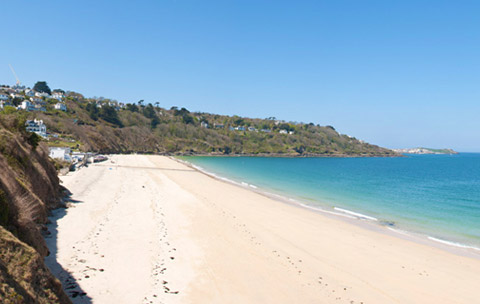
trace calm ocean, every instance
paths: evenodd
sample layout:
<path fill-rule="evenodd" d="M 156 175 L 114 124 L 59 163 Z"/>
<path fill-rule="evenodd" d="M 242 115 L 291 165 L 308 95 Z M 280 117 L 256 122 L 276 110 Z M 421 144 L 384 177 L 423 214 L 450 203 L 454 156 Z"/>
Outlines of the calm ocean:
<path fill-rule="evenodd" d="M 309 206 L 352 215 L 397 229 L 426 235 L 437 241 L 446 241 L 459 246 L 464 245 L 480 248 L 480 154 L 463 153 L 458 155 L 411 155 L 401 158 L 273 158 L 251 157 L 182 157 L 182 159 L 218 176 L 227 178 L 247 186 L 287 197 Z"/>

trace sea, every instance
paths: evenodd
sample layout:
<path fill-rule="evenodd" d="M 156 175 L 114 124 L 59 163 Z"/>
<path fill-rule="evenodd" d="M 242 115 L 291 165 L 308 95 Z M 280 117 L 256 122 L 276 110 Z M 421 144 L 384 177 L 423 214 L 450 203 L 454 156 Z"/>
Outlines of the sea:
<path fill-rule="evenodd" d="M 380 157 L 366 158 L 287 158 L 265 157 L 180 157 L 180 160 L 189 162 L 197 168 L 217 177 L 257 191 L 280 197 L 305 207 L 377 224 L 396 232 L 420 235 L 432 241 L 480 252 L 480 153 L 462 153 L 455 155 L 405 155 L 405 157 L 385 158 Z"/>

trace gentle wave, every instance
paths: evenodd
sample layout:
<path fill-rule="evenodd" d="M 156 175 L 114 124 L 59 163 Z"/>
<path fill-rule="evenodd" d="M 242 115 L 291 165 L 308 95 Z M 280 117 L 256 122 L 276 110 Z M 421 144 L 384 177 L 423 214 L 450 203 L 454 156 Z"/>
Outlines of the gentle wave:
<path fill-rule="evenodd" d="M 177 160 L 192 167 L 193 168 L 207 175 L 220 180 L 226 181 L 226 182 L 245 187 L 249 187 L 254 189 L 258 189 L 258 187 L 252 184 L 250 184 L 246 182 L 238 182 L 218 175 L 214 173 L 210 172 L 203 168 L 190 162 L 178 159 L 175 160 Z"/>
<path fill-rule="evenodd" d="M 349 214 L 354 216 L 358 218 L 371 220 L 374 221 L 378 221 L 378 219 L 377 218 L 366 215 L 356 212 L 351 211 L 349 210 L 336 207 L 334 207 L 335 210 Z"/>
<path fill-rule="evenodd" d="M 404 235 L 410 236 L 412 235 L 408 232 L 404 230 L 397 229 L 389 227 L 386 228 L 396 233 L 398 233 Z"/>
<path fill-rule="evenodd" d="M 286 200 L 297 204 L 305 208 L 319 212 L 352 219 L 365 219 L 381 223 L 377 218 L 360 213 L 337 207 L 332 208 L 339 212 L 330 211 L 319 207 L 315 207 L 300 202 L 290 197 L 264 191 L 261 191 L 269 196 L 285 201 Z M 243 187 L 255 189 L 257 191 L 258 187 L 246 182 L 238 182 L 218 175 L 190 162 L 178 159 L 175 160 L 188 165 L 205 174 L 217 179 Z M 475 250 L 476 251 L 480 251 L 479 247 L 472 246 L 440 239 L 426 235 L 422 236 L 432 241 L 446 245 L 459 248 Z M 396 228 L 388 227 L 393 225 L 385 225 L 390 231 L 407 236 L 413 236 L 410 232 Z"/>
<path fill-rule="evenodd" d="M 321 212 L 338 216 L 340 216 L 352 219 L 357 219 L 357 217 L 355 217 L 342 213 L 329 211 L 321 208 L 313 207 L 312 206 L 300 203 L 299 203 L 302 207 L 316 211 L 317 211 Z"/>
<path fill-rule="evenodd" d="M 428 236 L 428 239 L 437 242 L 447 245 L 461 248 L 477 250 L 478 251 L 480 251 L 480 248 L 472 246 L 466 245 L 460 243 L 452 242 L 440 239 L 433 237 Z"/>

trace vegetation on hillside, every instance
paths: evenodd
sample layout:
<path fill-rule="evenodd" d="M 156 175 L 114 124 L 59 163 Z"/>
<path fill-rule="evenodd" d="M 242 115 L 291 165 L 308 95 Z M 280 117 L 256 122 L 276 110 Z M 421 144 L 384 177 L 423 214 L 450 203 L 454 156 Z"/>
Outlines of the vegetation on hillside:
<path fill-rule="evenodd" d="M 63 141 L 62 146 L 72 146 L 66 143 L 74 143 L 79 150 L 107 153 L 128 153 L 132 152 L 174 154 L 244 155 L 324 156 L 388 156 L 397 154 L 389 150 L 365 143 L 349 136 L 340 134 L 331 126 L 322 126 L 311 123 L 298 123 L 279 121 L 272 117 L 264 119 L 220 115 L 197 112 L 191 112 L 184 108 L 173 107 L 169 109 L 162 108 L 157 104 L 144 104 L 144 100 L 121 106 L 115 101 L 102 98 L 86 98 L 77 93 L 67 91 L 64 101 L 68 110 L 64 112 L 53 109 L 58 99 L 44 98 L 46 112 L 30 112 L 21 114 L 7 109 L 3 111 L 3 115 L 25 115 L 29 118 L 41 119 L 47 124 L 48 132 L 59 136 L 51 140 L 58 142 Z"/>
<path fill-rule="evenodd" d="M 47 84 L 47 82 L 43 81 L 40 81 L 36 82 L 33 88 L 33 90 L 37 92 L 51 94 L 51 90 Z"/>
<path fill-rule="evenodd" d="M 55 168 L 48 156 L 48 150 L 44 143 L 40 143 L 38 135 L 25 131 L 26 112 L 18 112 L 14 115 L 0 115 L 0 303 L 71 303 L 67 296 L 63 291 L 60 282 L 53 276 L 45 265 L 43 259 L 49 252 L 42 235 L 46 223 L 49 210 L 60 206 L 61 189 Z"/>

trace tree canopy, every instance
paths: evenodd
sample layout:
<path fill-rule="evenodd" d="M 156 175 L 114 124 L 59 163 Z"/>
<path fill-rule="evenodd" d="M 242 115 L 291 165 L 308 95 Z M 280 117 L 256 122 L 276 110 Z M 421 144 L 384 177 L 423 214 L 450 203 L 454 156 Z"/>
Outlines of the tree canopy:
<path fill-rule="evenodd" d="M 35 91 L 44 93 L 51 94 L 51 90 L 47 84 L 47 82 L 43 81 L 37 81 L 34 86 L 33 89 Z"/>

